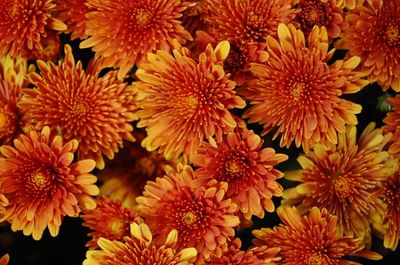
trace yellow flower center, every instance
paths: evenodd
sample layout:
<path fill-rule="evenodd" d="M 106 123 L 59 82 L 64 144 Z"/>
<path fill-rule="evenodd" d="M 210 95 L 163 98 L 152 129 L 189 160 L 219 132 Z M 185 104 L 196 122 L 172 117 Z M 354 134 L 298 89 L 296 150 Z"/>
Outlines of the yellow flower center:
<path fill-rule="evenodd" d="M 311 265 L 326 265 L 328 264 L 320 253 L 314 253 L 310 256 L 309 256 L 308 260 L 308 264 Z"/>
<path fill-rule="evenodd" d="M 399 28 L 398 25 L 394 24 L 395 23 L 390 23 L 386 28 L 384 37 L 390 46 L 400 44 Z"/>
<path fill-rule="evenodd" d="M 303 94 L 306 89 L 306 85 L 303 83 L 295 83 L 291 88 L 291 93 L 292 97 L 295 101 L 299 101 L 301 98 Z"/>
<path fill-rule="evenodd" d="M 196 108 L 198 103 L 197 99 L 193 96 L 191 96 L 187 98 L 186 101 L 188 105 L 191 109 L 195 109 Z"/>
<path fill-rule="evenodd" d="M 352 192 L 351 187 L 351 183 L 349 183 L 349 180 L 342 176 L 338 176 L 333 182 L 333 186 L 340 201 L 343 202 L 351 193 Z"/>
<path fill-rule="evenodd" d="M 108 228 L 109 226 L 110 231 L 115 235 L 119 237 L 121 237 L 125 235 L 126 228 L 125 223 L 123 220 L 119 219 L 115 219 L 110 222 Z"/>
<path fill-rule="evenodd" d="M 194 223 L 195 222 L 197 218 L 195 214 L 192 212 L 190 211 L 186 213 L 185 214 L 183 217 L 183 221 L 186 225 L 190 225 Z"/>
<path fill-rule="evenodd" d="M 135 18 L 136 22 L 139 27 L 144 27 L 148 26 L 151 22 L 152 18 L 152 14 L 149 10 L 141 8 L 140 9 L 136 9 L 134 13 L 135 13 Z"/>
<path fill-rule="evenodd" d="M 230 174 L 234 175 L 240 172 L 241 168 L 241 166 L 237 161 L 233 160 L 229 161 L 228 160 L 227 166 L 227 170 Z"/>
<path fill-rule="evenodd" d="M 50 189 L 53 179 L 54 179 L 54 175 L 52 174 L 50 169 L 39 169 L 31 173 L 31 174 L 27 182 L 27 186 L 29 190 L 34 192 L 39 191 L 45 191 Z"/>

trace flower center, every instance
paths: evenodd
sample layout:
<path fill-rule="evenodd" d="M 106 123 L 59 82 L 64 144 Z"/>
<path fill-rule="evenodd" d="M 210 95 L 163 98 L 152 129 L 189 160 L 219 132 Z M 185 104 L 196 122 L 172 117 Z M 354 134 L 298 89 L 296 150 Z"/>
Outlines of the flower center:
<path fill-rule="evenodd" d="M 135 10 L 134 14 L 136 22 L 139 27 L 144 27 L 148 26 L 151 22 L 152 18 L 152 14 L 149 10 L 142 8 Z"/>
<path fill-rule="evenodd" d="M 256 14 L 253 11 L 249 13 L 248 22 L 248 24 L 251 28 L 256 29 L 260 29 L 263 25 L 263 17 Z"/>
<path fill-rule="evenodd" d="M 125 235 L 126 229 L 126 225 L 124 221 L 120 219 L 115 219 L 110 222 L 108 228 L 109 226 L 110 231 L 115 235 L 119 237 L 121 237 Z"/>
<path fill-rule="evenodd" d="M 226 166 L 227 170 L 228 174 L 235 175 L 240 172 L 241 168 L 241 165 L 237 162 L 239 161 L 233 160 L 230 161 L 229 160 Z"/>
<path fill-rule="evenodd" d="M 311 265 L 325 265 L 329 264 L 325 261 L 324 257 L 322 257 L 320 253 L 314 253 L 310 256 L 309 256 L 308 260 L 308 264 Z"/>
<path fill-rule="evenodd" d="M 384 37 L 389 45 L 390 46 L 392 46 L 400 44 L 399 26 L 394 23 L 389 23 L 389 24 L 386 28 L 384 33 Z"/>
<path fill-rule="evenodd" d="M 196 109 L 198 103 L 197 99 L 193 96 L 189 96 L 186 100 L 187 104 L 189 107 L 190 108 L 194 110 L 195 109 Z"/>
<path fill-rule="evenodd" d="M 300 5 L 301 11 L 299 15 L 302 22 L 307 26 L 312 26 L 316 25 L 321 26 L 325 20 L 325 16 L 324 7 L 321 1 L 319 0 L 313 0 L 309 1 L 302 1 L 303 5 L 301 7 Z"/>
<path fill-rule="evenodd" d="M 36 171 L 32 172 L 28 178 L 27 183 L 27 188 L 31 191 L 35 192 L 40 191 L 45 191 L 49 190 L 51 186 L 54 179 L 54 175 L 52 173 L 50 169 L 37 169 Z"/>
<path fill-rule="evenodd" d="M 342 176 L 338 176 L 333 182 L 333 186 L 340 201 L 342 202 L 350 195 L 352 191 L 351 186 L 351 182 L 350 184 L 349 180 Z"/>
<path fill-rule="evenodd" d="M 190 212 L 185 213 L 183 217 L 183 222 L 187 225 L 191 225 L 195 222 L 197 218 L 195 214 L 193 212 L 189 211 Z"/>
<path fill-rule="evenodd" d="M 296 82 L 291 88 L 291 93 L 292 97 L 295 101 L 299 101 L 304 93 L 304 92 L 306 89 L 306 85 L 303 83 L 298 83 Z"/>

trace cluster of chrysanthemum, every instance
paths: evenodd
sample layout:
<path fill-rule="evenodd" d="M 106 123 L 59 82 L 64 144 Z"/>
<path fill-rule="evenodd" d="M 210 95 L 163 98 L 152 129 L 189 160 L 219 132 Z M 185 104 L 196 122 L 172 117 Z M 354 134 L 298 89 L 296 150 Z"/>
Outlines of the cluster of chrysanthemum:
<path fill-rule="evenodd" d="M 351 101 L 344 95 L 356 93 L 375 82 L 382 91 L 400 92 L 400 0 L 1 0 L 0 8 L 0 221 L 11 223 L 11 229 L 40 240 L 47 227 L 52 236 L 57 236 L 64 217 L 81 217 L 91 230 L 85 265 L 161 264 L 265 264 L 358 264 L 345 258 L 352 256 L 377 260 L 382 256 L 370 250 L 373 235 L 382 237 L 385 247 L 395 251 L 400 239 L 400 95 L 388 99 L 391 108 L 379 129 L 373 122 L 357 134 L 358 115 L 363 115 L 362 106 Z M 277 227 L 254 230 L 254 245 L 244 251 L 236 229 L 252 226 L 252 218 L 267 218 L 276 211 L 282 222 Z M 59 40 L 62 34 L 71 40 L 79 41 L 79 49 L 91 48 L 94 55 L 87 65 L 75 60 L 72 48 Z M 298 157 L 299 169 L 281 172 L 282 163 L 288 159 L 284 148 L 301 148 L 303 154 Z M 282 177 L 294 182 L 291 188 L 282 188 Z M 276 140 L 283 151 L 279 154 L 270 146 Z M 344 50 L 344 58 L 338 59 L 335 49 Z M 7 255 L 0 259 L 0 264 L 9 262 Z"/>

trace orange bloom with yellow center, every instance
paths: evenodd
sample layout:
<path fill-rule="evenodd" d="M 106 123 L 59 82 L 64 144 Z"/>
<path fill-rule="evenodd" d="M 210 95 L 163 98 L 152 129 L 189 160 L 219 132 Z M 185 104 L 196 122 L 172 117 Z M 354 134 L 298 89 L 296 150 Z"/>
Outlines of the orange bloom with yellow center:
<path fill-rule="evenodd" d="M 325 26 L 327 30 L 329 41 L 332 41 L 332 39 L 339 37 L 340 33 L 348 27 L 348 24 L 345 20 L 344 15 L 343 8 L 339 7 L 336 0 L 296 0 L 298 12 L 295 19 L 296 24 L 307 36 L 315 25 L 320 27 Z"/>
<path fill-rule="evenodd" d="M 361 106 L 339 97 L 343 95 L 357 92 L 368 82 L 361 79 L 364 74 L 354 71 L 360 61 L 358 57 L 353 57 L 347 60 L 337 60 L 332 64 L 328 64 L 335 50 L 328 51 L 328 37 L 326 29 L 315 26 L 309 35 L 307 44 L 302 31 L 289 24 L 288 26 L 281 24 L 278 29 L 278 39 L 267 37 L 267 50 L 270 56 L 266 64 L 253 64 L 250 71 L 255 75 L 254 79 L 248 81 L 246 86 L 239 89 L 238 93 L 250 101 L 251 107 L 244 113 L 244 117 L 249 119 L 250 124 L 256 122 L 263 124 L 265 134 L 278 127 L 273 138 L 277 138 L 281 133 L 280 146 L 289 147 L 294 140 L 297 147 L 302 146 L 306 151 L 317 142 L 327 145 L 337 143 L 336 132 L 344 133 L 346 124 L 357 125 L 356 114 L 361 112 Z"/>
<path fill-rule="evenodd" d="M 158 234 L 160 238 L 165 238 L 171 229 L 176 229 L 181 237 L 177 246 L 184 247 L 195 247 L 199 253 L 198 260 L 199 264 L 213 255 L 221 257 L 223 250 L 227 248 L 227 243 L 234 235 L 234 229 L 239 223 L 239 218 L 234 215 L 237 210 L 237 205 L 225 198 L 227 187 L 227 183 L 223 182 L 212 181 L 205 186 L 200 186 L 193 181 L 194 177 L 192 167 L 179 165 L 176 172 L 170 172 L 162 178 L 157 178 L 155 182 L 151 181 L 147 182 L 143 196 L 137 198 L 138 206 L 138 211 L 145 219 L 150 228 Z"/>
<path fill-rule="evenodd" d="M 280 184 L 276 182 L 277 179 L 283 177 L 283 173 L 273 167 L 286 160 L 287 156 L 283 154 L 276 154 L 273 148 L 266 148 L 262 149 L 263 142 L 258 135 L 254 134 L 253 131 L 247 130 L 241 133 L 229 133 L 217 147 L 213 147 L 205 142 L 198 150 L 192 161 L 194 165 L 199 168 L 195 171 L 195 175 L 203 185 L 213 179 L 220 181 L 228 182 L 227 196 L 236 203 L 246 219 L 251 219 L 253 214 L 260 218 L 264 217 L 264 209 L 270 212 L 276 210 L 272 201 L 272 196 L 281 196 L 282 192 L 282 188 Z"/>
<path fill-rule="evenodd" d="M 101 237 L 98 242 L 101 250 L 92 250 L 87 252 L 87 258 L 83 263 L 83 265 L 153 265 L 194 265 L 193 260 L 196 258 L 197 252 L 195 248 L 182 248 L 177 247 L 178 237 L 178 232 L 175 230 L 171 230 L 165 238 L 165 243 L 157 243 L 152 240 L 152 234 L 148 226 L 144 223 L 140 224 L 133 222 L 130 227 L 131 233 L 131 237 L 125 237 L 123 242 L 109 240 Z"/>
<path fill-rule="evenodd" d="M 66 25 L 59 20 L 53 17 L 53 14 L 55 5 L 52 0 L 43 0 L 39 1 L 35 0 L 2 0 L 0 3 L 0 56 L 3 56 L 8 53 L 14 58 L 21 56 L 30 56 L 30 53 L 35 50 L 37 51 L 43 49 L 42 42 L 41 44 L 42 39 L 47 37 L 47 31 L 50 30 L 61 31 L 66 29 Z"/>
<path fill-rule="evenodd" d="M 64 32 L 67 34 L 71 34 L 71 39 L 73 40 L 78 38 L 83 39 L 87 37 L 85 33 L 86 25 L 85 26 L 86 20 L 85 16 L 89 9 L 86 4 L 88 0 L 54 0 L 56 5 L 55 10 L 55 16 L 66 24 L 68 28 Z"/>
<path fill-rule="evenodd" d="M 236 126 L 236 122 L 229 110 L 233 108 L 241 108 L 245 107 L 245 101 L 235 94 L 233 90 L 235 83 L 228 78 L 223 69 L 222 63 L 229 53 L 229 43 L 225 41 L 218 44 L 214 51 L 209 44 L 205 51 L 198 56 L 198 61 L 192 57 L 188 49 L 182 48 L 174 50 L 172 55 L 164 51 L 159 51 L 155 54 L 148 53 L 149 64 L 144 64 L 137 70 L 136 75 L 140 81 L 132 83 L 138 91 L 138 105 L 140 109 L 137 114 L 140 119 L 137 127 L 145 127 L 148 135 L 141 144 L 151 151 L 158 149 L 167 159 L 177 157 L 183 153 L 192 156 L 205 137 L 215 147 L 215 141 L 221 141 L 223 134 L 232 131 Z"/>
<path fill-rule="evenodd" d="M 252 42 L 250 41 L 264 42 L 269 35 L 275 36 L 277 27 L 281 23 L 287 24 L 294 18 L 295 10 L 292 6 L 293 0 L 260 0 L 256 1 L 252 0 L 208 0 L 209 6 L 209 14 L 206 16 L 210 26 L 219 39 L 236 40 L 240 42 Z"/>
<path fill-rule="evenodd" d="M 241 250 L 241 242 L 239 238 L 237 238 L 231 242 L 228 251 L 224 252 L 222 257 L 213 257 L 208 261 L 204 264 L 211 265 L 229 265 L 233 264 L 238 265 L 275 265 L 274 261 L 278 260 L 280 259 L 275 257 L 280 250 L 280 247 L 268 248 L 266 246 L 252 247 L 245 251 Z"/>
<path fill-rule="evenodd" d="M 380 183 L 388 174 L 390 169 L 386 162 L 389 153 L 382 150 L 391 135 L 382 135 L 381 129 L 375 129 L 372 122 L 364 131 L 356 143 L 356 127 L 348 126 L 346 132 L 338 134 L 338 144 L 326 149 L 320 144 L 316 144 L 313 150 L 308 152 L 297 159 L 301 166 L 301 170 L 286 172 L 285 179 L 303 182 L 297 186 L 284 191 L 282 205 L 296 205 L 301 213 L 309 211 L 312 207 L 325 208 L 331 213 L 338 217 L 338 230 L 348 235 L 354 234 L 360 237 L 365 237 L 366 241 L 370 240 L 370 224 L 373 218 L 372 214 L 381 214 L 382 210 L 376 200 L 368 200 L 369 196 L 379 187 Z"/>
<path fill-rule="evenodd" d="M 26 59 L 20 58 L 14 60 L 8 55 L 0 58 L 0 145 L 5 144 L 9 144 L 14 138 L 19 131 L 22 125 L 21 122 L 22 111 L 17 107 L 17 103 L 20 101 L 22 90 L 22 88 L 28 85 L 25 79 L 27 73 L 34 71 L 34 66 L 28 68 Z"/>
<path fill-rule="evenodd" d="M 263 228 L 260 230 L 254 230 L 253 233 L 256 237 L 256 244 L 263 246 L 274 247 L 278 247 L 282 249 L 277 256 L 283 258 L 276 264 L 295 265 L 336 264 L 341 265 L 362 265 L 357 262 L 346 260 L 346 256 L 358 256 L 374 260 L 378 260 L 383 257 L 377 253 L 370 251 L 362 250 L 363 246 L 359 238 L 356 239 L 351 236 L 343 236 L 343 234 L 337 226 L 338 218 L 328 213 L 326 209 L 319 210 L 317 207 L 313 207 L 308 215 L 304 216 L 300 215 L 296 208 L 287 208 L 279 208 L 277 212 L 283 223 L 273 229 L 269 228 Z"/>
<path fill-rule="evenodd" d="M 87 235 L 93 238 L 85 245 L 91 249 L 95 249 L 99 247 L 97 241 L 100 237 L 112 240 L 122 241 L 124 237 L 130 235 L 130 224 L 135 221 L 139 221 L 137 214 L 130 209 L 123 207 L 119 201 L 115 201 L 105 197 L 101 197 L 96 200 L 96 209 L 84 210 L 82 215 L 80 216 L 84 221 L 83 225 L 95 231 L 89 233 Z"/>
<path fill-rule="evenodd" d="M 87 4 L 89 11 L 86 15 L 87 20 L 86 25 L 86 33 L 90 37 L 79 45 L 82 49 L 91 47 L 98 57 L 104 58 L 104 66 L 110 66 L 119 67 L 118 78 L 123 78 L 134 65 L 146 61 L 146 56 L 148 52 L 153 52 L 159 49 L 169 51 L 172 47 L 172 40 L 175 39 L 182 43 L 188 40 L 192 40 L 190 34 L 184 29 L 179 20 L 183 12 L 191 3 L 186 1 L 174 0 L 132 0 L 128 1 L 124 0 L 87 0 Z"/>
<path fill-rule="evenodd" d="M 47 226 L 52 236 L 57 235 L 64 216 L 77 217 L 82 208 L 90 209 L 95 207 L 95 200 L 90 196 L 97 195 L 99 191 L 95 183 L 96 177 L 88 173 L 95 168 L 95 161 L 88 159 L 73 163 L 74 154 L 78 148 L 78 143 L 75 139 L 64 144 L 61 136 L 51 134 L 50 128 L 46 126 L 41 132 L 32 131 L 27 135 L 21 134 L 14 142 L 15 147 L 3 145 L 0 149 L 3 156 L 0 160 L 0 192 L 6 196 L 9 202 L 6 208 L 7 219 L 11 224 L 12 231 L 23 230 L 24 235 L 32 235 L 35 240 L 40 239 Z"/>
<path fill-rule="evenodd" d="M 388 101 L 392 108 L 392 111 L 388 112 L 386 117 L 385 117 L 383 121 L 385 124 L 382 128 L 385 133 L 392 133 L 393 135 L 390 140 L 390 145 L 388 151 L 389 153 L 395 155 L 393 156 L 399 157 L 400 153 L 400 95 L 397 95 L 393 98 L 389 98 Z"/>
<path fill-rule="evenodd" d="M 365 2 L 363 6 L 358 6 L 346 15 L 346 19 L 350 25 L 349 29 L 342 34 L 341 39 L 335 45 L 337 48 L 349 50 L 347 55 L 352 56 L 359 56 L 361 59 L 361 70 L 367 74 L 370 82 L 378 82 L 385 91 L 391 86 L 396 92 L 400 92 L 400 0 L 372 0 Z"/>
<path fill-rule="evenodd" d="M 59 127 L 65 140 L 77 139 L 79 143 L 79 158 L 93 158 L 98 168 L 104 168 L 103 154 L 112 160 L 115 154 L 123 145 L 123 140 L 135 141 L 131 133 L 133 128 L 130 122 L 135 119 L 134 114 L 135 109 L 134 89 L 130 86 L 117 80 L 115 71 L 109 72 L 101 78 L 89 71 L 86 73 L 82 68 L 81 61 L 76 64 L 70 46 L 65 46 L 65 58 L 56 65 L 52 62 L 46 63 L 42 61 L 37 61 L 41 74 L 34 73 L 30 74 L 30 81 L 35 85 L 35 89 L 25 89 L 20 105 L 25 112 L 26 118 L 38 127 L 49 126 L 54 129 Z"/>

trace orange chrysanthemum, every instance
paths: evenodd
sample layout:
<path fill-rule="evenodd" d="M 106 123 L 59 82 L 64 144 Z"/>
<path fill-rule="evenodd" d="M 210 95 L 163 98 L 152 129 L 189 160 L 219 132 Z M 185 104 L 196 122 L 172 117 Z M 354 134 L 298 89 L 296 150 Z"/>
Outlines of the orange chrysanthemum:
<path fill-rule="evenodd" d="M 66 25 L 59 20 L 53 17 L 53 14 L 55 5 L 52 0 L 43 0 L 39 1 L 25 0 L 2 0 L 0 4 L 0 56 L 3 56 L 8 53 L 14 58 L 20 56 L 29 57 L 31 52 L 43 49 L 41 42 L 43 38 L 46 38 L 48 30 L 62 31 L 66 29 Z"/>
<path fill-rule="evenodd" d="M 359 238 L 356 239 L 350 236 L 344 236 L 337 227 L 338 218 L 328 213 L 326 209 L 319 210 L 316 206 L 312 208 L 309 215 L 305 216 L 301 216 L 295 207 L 291 208 L 288 207 L 284 208 L 279 208 L 277 212 L 283 224 L 273 228 L 264 228 L 252 232 L 257 237 L 256 244 L 271 247 L 280 247 L 282 251 L 277 255 L 283 258 L 276 264 L 295 265 L 326 264 L 351 265 L 361 265 L 360 263 L 346 260 L 346 256 L 359 256 L 375 260 L 379 260 L 383 257 L 377 253 L 370 251 L 362 250 L 363 246 Z"/>
<path fill-rule="evenodd" d="M 156 177 L 162 177 L 165 173 L 165 169 L 168 167 L 175 167 L 178 162 L 174 160 L 170 161 L 165 159 L 163 155 L 156 152 L 149 152 L 141 146 L 141 142 L 145 136 L 143 133 L 134 133 L 135 137 L 138 141 L 134 143 L 130 143 L 118 154 L 117 154 L 115 159 L 108 164 L 104 170 L 99 173 L 98 177 L 103 182 L 100 188 L 100 194 L 104 195 L 112 199 L 121 201 L 124 207 L 134 207 L 136 204 L 135 199 L 142 194 L 145 185 L 148 180 L 155 180 Z"/>
<path fill-rule="evenodd" d="M 382 222 L 377 225 L 383 227 L 384 242 L 384 247 L 389 248 L 394 251 L 395 251 L 398 245 L 400 238 L 400 170 L 399 161 L 395 160 L 394 162 L 393 173 L 382 181 L 382 184 L 376 192 L 370 196 L 369 200 L 373 200 L 376 198 L 380 198 L 382 201 L 384 209 L 384 213 Z"/>
<path fill-rule="evenodd" d="M 9 261 L 9 256 L 10 255 L 6 254 L 5 255 L 4 254 L 0 260 L 0 265 L 7 265 Z"/>
<path fill-rule="evenodd" d="M 25 78 L 26 74 L 33 71 L 34 67 L 28 67 L 26 59 L 20 58 L 15 60 L 11 59 L 9 55 L 6 56 L 0 58 L 0 145 L 9 144 L 14 138 L 22 125 L 20 118 L 22 114 L 20 110 L 17 106 L 17 104 L 20 100 L 22 87 L 28 86 Z"/>
<path fill-rule="evenodd" d="M 386 161 L 388 153 L 382 150 L 391 135 L 382 135 L 381 129 L 375 129 L 372 122 L 364 131 L 356 143 L 356 126 L 348 126 L 346 132 L 338 134 L 338 144 L 326 150 L 321 144 L 316 144 L 312 151 L 298 157 L 298 161 L 303 169 L 285 173 L 286 179 L 303 182 L 297 186 L 284 191 L 282 205 L 296 205 L 301 213 L 309 211 L 312 207 L 325 208 L 331 213 L 338 217 L 338 230 L 348 235 L 354 234 L 360 237 L 365 237 L 366 241 L 370 240 L 370 224 L 376 214 L 380 215 L 383 211 L 376 200 L 368 200 L 369 196 L 373 193 L 390 171 Z"/>
<path fill-rule="evenodd" d="M 176 172 L 170 172 L 162 178 L 157 178 L 156 181 L 149 181 L 146 186 L 142 197 L 137 197 L 138 207 L 138 212 L 145 217 L 146 222 L 161 238 L 165 238 L 171 229 L 176 229 L 181 237 L 177 246 L 184 247 L 195 247 L 199 253 L 198 260 L 199 264 L 213 255 L 221 257 L 222 251 L 227 248 L 227 243 L 234 235 L 234 229 L 239 223 L 239 218 L 233 214 L 237 211 L 237 206 L 229 199 L 224 199 L 227 188 L 227 183 L 223 182 L 212 181 L 205 186 L 200 186 L 193 181 L 194 177 L 192 167 L 179 165 Z"/>
<path fill-rule="evenodd" d="M 192 265 L 197 253 L 196 248 L 186 248 L 182 249 L 177 247 L 178 238 L 178 234 L 176 230 L 171 230 L 164 240 L 164 243 L 155 243 L 152 239 L 152 234 L 148 226 L 144 223 L 138 224 L 133 222 L 130 227 L 132 237 L 125 237 L 124 242 L 112 241 L 102 238 L 99 239 L 98 243 L 102 250 L 93 250 L 87 252 L 87 258 L 82 265 L 142 265 L 147 264 L 168 265 Z"/>
<path fill-rule="evenodd" d="M 295 19 L 297 25 L 307 36 L 315 25 L 320 27 L 325 26 L 327 30 L 329 41 L 332 41 L 332 39 L 339 37 L 340 33 L 348 27 L 348 24 L 345 20 L 344 12 L 343 11 L 343 7 L 339 7 L 336 0 L 295 0 L 297 6 L 298 12 Z"/>
<path fill-rule="evenodd" d="M 245 107 L 245 101 L 235 94 L 233 90 L 235 83 L 229 80 L 223 69 L 222 63 L 229 53 L 229 43 L 225 41 L 217 45 L 214 51 L 209 44 L 204 52 L 200 54 L 197 61 L 191 57 L 190 51 L 185 48 L 175 49 L 172 55 L 164 51 L 159 51 L 155 54 L 149 53 L 149 62 L 137 70 L 136 75 L 140 81 L 132 84 L 138 91 L 138 104 L 141 109 L 137 114 L 140 119 L 137 127 L 145 127 L 148 135 L 141 144 L 150 151 L 159 148 L 159 153 L 163 152 L 166 158 L 177 157 L 183 152 L 191 157 L 205 138 L 215 146 L 215 137 L 218 142 L 222 140 L 222 135 L 234 129 L 237 123 L 228 109 Z"/>
<path fill-rule="evenodd" d="M 146 61 L 146 56 L 148 52 L 153 52 L 159 49 L 169 51 L 172 47 L 172 41 L 175 39 L 182 43 L 188 40 L 192 40 L 190 34 L 184 29 L 179 20 L 183 12 L 192 3 L 179 0 L 137 0 L 133 1 L 119 0 L 87 0 L 87 5 L 90 9 L 86 16 L 87 20 L 86 25 L 86 33 L 90 37 L 79 45 L 82 49 L 91 47 L 96 54 L 96 58 L 100 57 L 104 58 L 104 65 L 109 66 L 120 67 L 118 77 L 123 78 L 134 65 L 141 62 Z"/>
<path fill-rule="evenodd" d="M 65 58 L 56 65 L 51 62 L 38 61 L 38 65 L 42 75 L 33 72 L 30 76 L 30 81 L 35 85 L 35 89 L 25 89 L 20 105 L 25 111 L 26 118 L 38 127 L 49 126 L 54 129 L 59 127 L 65 140 L 77 139 L 79 143 L 79 158 L 93 158 L 98 168 L 104 168 L 103 154 L 112 160 L 115 154 L 123 145 L 123 140 L 135 141 L 130 132 L 134 129 L 130 123 L 134 118 L 135 105 L 133 88 L 125 83 L 118 81 L 114 72 L 109 72 L 100 78 L 90 72 L 86 73 L 82 68 L 81 61 L 76 64 L 70 46 L 65 46 Z"/>
<path fill-rule="evenodd" d="M 207 16 L 207 20 L 214 33 L 218 39 L 235 40 L 241 42 L 249 42 L 253 41 L 264 42 L 268 35 L 275 36 L 279 23 L 288 23 L 294 18 L 295 10 L 292 6 L 293 0 L 261 0 L 257 1 L 251 0 L 208 0 L 209 6 L 209 13 Z"/>
<path fill-rule="evenodd" d="M 96 200 L 96 209 L 84 210 L 81 217 L 84 221 L 83 225 L 95 231 L 88 233 L 88 235 L 93 238 L 85 245 L 92 249 L 97 249 L 98 247 L 97 240 L 101 237 L 112 240 L 122 241 L 124 237 L 130 235 L 130 224 L 135 221 L 139 223 L 138 215 L 129 208 L 123 207 L 119 201 L 115 201 L 105 197 L 101 197 Z"/>
<path fill-rule="evenodd" d="M 362 106 L 340 98 L 341 95 L 358 92 L 367 82 L 361 79 L 364 74 L 354 71 L 359 62 L 359 58 L 353 57 L 346 61 L 337 60 L 332 64 L 328 64 L 328 60 L 332 57 L 334 50 L 328 51 L 328 36 L 325 28 L 314 27 L 308 38 L 308 47 L 302 31 L 289 24 L 288 26 L 281 24 L 278 29 L 278 40 L 271 37 L 267 37 L 267 47 L 270 57 L 266 64 L 253 64 L 250 71 L 255 75 L 254 79 L 248 81 L 246 86 L 238 90 L 239 94 L 250 100 L 251 107 L 245 112 L 244 117 L 249 119 L 249 123 L 257 122 L 263 124 L 264 128 L 263 134 L 270 132 L 276 126 L 278 127 L 273 139 L 282 134 L 279 145 L 289 147 L 294 140 L 297 147 L 303 146 L 306 151 L 317 142 L 327 145 L 337 143 L 336 132 L 344 133 L 346 124 L 356 125 L 357 121 L 355 114 L 360 113 Z"/>
<path fill-rule="evenodd" d="M 275 265 L 274 261 L 279 259 L 275 257 L 280 250 L 280 247 L 268 248 L 265 246 L 256 247 L 252 247 L 245 251 L 241 250 L 241 240 L 237 238 L 231 242 L 228 251 L 224 252 L 222 257 L 213 257 L 205 263 L 208 265 L 229 265 L 233 264 L 238 265 Z"/>
<path fill-rule="evenodd" d="M 264 217 L 264 209 L 270 212 L 276 210 L 272 201 L 272 196 L 281 196 L 282 192 L 282 186 L 275 181 L 284 174 L 272 167 L 288 159 L 285 154 L 276 154 L 273 148 L 267 148 L 261 149 L 263 142 L 259 136 L 249 130 L 242 133 L 229 133 L 217 147 L 212 147 L 208 143 L 204 143 L 198 150 L 192 161 L 194 165 L 199 168 L 195 172 L 195 176 L 199 179 L 201 183 L 206 183 L 211 180 L 224 181 L 228 183 L 227 195 L 232 201 L 236 203 L 246 219 L 251 219 L 253 214 L 260 218 Z"/>
<path fill-rule="evenodd" d="M 385 91 L 391 86 L 396 92 L 400 92 L 400 0 L 373 0 L 366 1 L 364 5 L 358 6 L 346 15 L 346 19 L 350 25 L 349 29 L 342 34 L 341 39 L 335 45 L 337 48 L 349 50 L 347 55 L 352 56 L 359 56 L 362 62 L 361 66 L 361 70 L 367 74 L 370 82 L 378 82 Z"/>
<path fill-rule="evenodd" d="M 87 37 L 85 33 L 86 25 L 85 26 L 86 20 L 85 16 L 89 9 L 86 4 L 88 0 L 52 0 L 56 3 L 55 12 L 55 16 L 66 24 L 68 28 L 64 32 L 71 35 L 71 39 L 73 40 L 78 38 L 83 39 Z"/>
<path fill-rule="evenodd" d="M 41 132 L 32 131 L 27 135 L 21 134 L 14 142 L 15 147 L 3 145 L 0 149 L 3 156 L 0 160 L 0 192 L 6 196 L 9 202 L 6 208 L 7 215 L 13 231 L 23 230 L 24 235 L 32 235 L 35 240 L 40 239 L 47 226 L 52 236 L 56 236 L 64 216 L 77 217 L 82 208 L 90 209 L 95 207 L 95 201 L 91 196 L 98 194 L 99 190 L 95 185 L 96 177 L 88 173 L 95 167 L 95 161 L 87 159 L 73 163 L 74 154 L 78 148 L 78 143 L 75 139 L 64 144 L 61 136 L 51 134 L 50 128 L 46 126 Z"/>
<path fill-rule="evenodd" d="M 400 95 L 397 95 L 393 98 L 388 99 L 388 101 L 392 108 L 392 111 L 388 112 L 386 117 L 383 120 L 385 124 L 382 128 L 385 133 L 392 133 L 393 135 L 390 140 L 390 145 L 388 151 L 389 153 L 395 155 L 393 156 L 399 157 L 400 153 Z"/>

